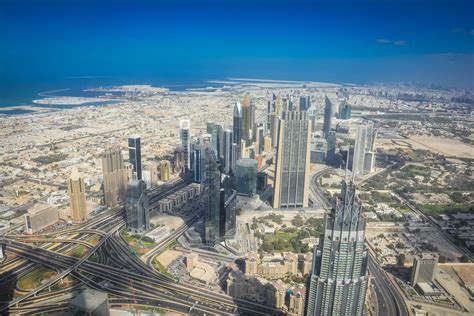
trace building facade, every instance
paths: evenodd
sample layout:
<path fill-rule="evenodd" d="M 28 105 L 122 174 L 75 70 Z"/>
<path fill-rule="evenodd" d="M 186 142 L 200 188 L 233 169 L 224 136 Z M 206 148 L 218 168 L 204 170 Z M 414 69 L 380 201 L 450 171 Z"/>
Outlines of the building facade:
<path fill-rule="evenodd" d="M 355 185 L 342 182 L 341 199 L 336 198 L 333 203 L 333 207 L 331 213 L 325 217 L 325 229 L 318 246 L 314 251 L 312 272 L 310 276 L 307 298 L 306 315 L 312 316 L 317 315 L 362 315 L 368 283 L 368 256 L 365 244 L 365 220 L 361 215 L 361 204 L 356 194 Z"/>
<path fill-rule="evenodd" d="M 307 112 L 295 112 L 283 111 L 279 126 L 278 143 L 276 160 L 275 177 L 273 199 L 273 208 L 308 207 L 309 174 L 311 135 L 311 124 L 307 116 Z"/>
<path fill-rule="evenodd" d="M 190 120 L 180 120 L 180 137 L 181 147 L 183 148 L 185 157 L 185 165 L 187 169 L 191 169 L 191 159 L 190 154 L 191 156 L 190 139 Z"/>
<path fill-rule="evenodd" d="M 331 102 L 327 96 L 326 95 L 325 100 L 324 116 L 323 127 L 323 137 L 326 138 L 329 136 L 329 133 L 331 129 L 332 124 L 333 108 L 332 102 Z"/>
<path fill-rule="evenodd" d="M 56 224 L 59 220 L 59 215 L 57 207 L 47 204 L 37 203 L 32 206 L 27 212 L 24 216 L 25 220 L 25 231 L 30 234 L 35 233 L 52 225 Z"/>
<path fill-rule="evenodd" d="M 127 228 L 132 232 L 136 234 L 140 234 L 144 232 L 149 229 L 149 212 L 148 197 L 145 191 L 147 186 L 143 180 L 136 180 L 128 185 L 127 191 L 126 210 L 126 214 Z"/>
<path fill-rule="evenodd" d="M 112 207 L 120 203 L 125 201 L 126 195 L 127 177 L 121 150 L 118 146 L 117 148 L 106 149 L 102 156 L 102 165 L 104 192 L 104 198 L 106 206 Z"/>
<path fill-rule="evenodd" d="M 251 196 L 256 193 L 257 177 L 257 161 L 253 159 L 245 158 L 237 161 L 236 180 L 236 189 L 238 194 L 246 195 Z"/>
<path fill-rule="evenodd" d="M 70 211 L 69 215 L 74 222 L 80 222 L 86 220 L 88 216 L 85 188 L 84 178 L 80 175 L 78 171 L 74 169 L 68 181 L 68 191 L 70 202 Z"/>
<path fill-rule="evenodd" d="M 129 161 L 132 164 L 133 168 L 134 180 L 141 180 L 142 178 L 142 174 L 141 151 L 141 143 L 140 136 L 130 136 L 128 139 Z"/>

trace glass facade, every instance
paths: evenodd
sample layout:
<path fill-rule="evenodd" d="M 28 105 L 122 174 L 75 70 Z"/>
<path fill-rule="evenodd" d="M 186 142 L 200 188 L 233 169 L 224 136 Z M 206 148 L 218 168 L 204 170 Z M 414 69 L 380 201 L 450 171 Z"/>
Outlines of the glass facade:
<path fill-rule="evenodd" d="M 257 161 L 253 159 L 241 159 L 237 161 L 236 180 L 236 189 L 238 194 L 246 195 L 251 196 L 256 193 L 257 179 Z"/>
<path fill-rule="evenodd" d="M 141 180 L 142 178 L 142 174 L 141 153 L 141 146 L 140 137 L 138 136 L 132 136 L 128 138 L 129 160 L 133 167 L 133 170 L 135 177 L 136 180 Z"/>

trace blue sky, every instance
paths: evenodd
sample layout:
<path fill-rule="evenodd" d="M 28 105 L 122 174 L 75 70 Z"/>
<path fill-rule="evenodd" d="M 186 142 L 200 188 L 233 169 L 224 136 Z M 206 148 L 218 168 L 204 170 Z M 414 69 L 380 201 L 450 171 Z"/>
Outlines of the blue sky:
<path fill-rule="evenodd" d="M 170 82 L 183 82 L 239 76 L 243 77 L 363 83 L 413 81 L 459 87 L 474 87 L 474 1 L 282 1 L 131 1 L 75 1 L 71 0 L 55 1 L 10 1 L 0 0 L 0 84 L 6 86 L 14 82 L 39 82 L 73 76 L 101 76 Z"/>

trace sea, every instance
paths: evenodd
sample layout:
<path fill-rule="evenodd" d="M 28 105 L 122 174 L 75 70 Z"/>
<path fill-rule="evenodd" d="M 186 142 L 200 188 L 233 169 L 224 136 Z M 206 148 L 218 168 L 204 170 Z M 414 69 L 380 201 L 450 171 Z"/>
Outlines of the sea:
<path fill-rule="evenodd" d="M 153 79 L 137 80 L 126 78 L 111 77 L 91 76 L 83 76 L 79 77 L 69 77 L 37 81 L 35 82 L 3 82 L 0 88 L 0 114 L 9 115 L 20 115 L 35 112 L 31 110 L 11 107 L 23 106 L 40 107 L 45 107 L 47 106 L 31 102 L 34 100 L 49 97 L 67 96 L 78 97 L 96 97 L 104 94 L 104 92 L 94 91 L 85 91 L 88 89 L 101 87 L 106 88 L 114 86 L 127 85 L 151 85 L 155 87 L 160 87 L 167 88 L 173 91 L 183 91 L 189 89 L 203 89 L 209 87 L 220 88 L 224 84 L 215 84 L 207 82 L 212 79 L 178 80 L 159 80 Z M 83 106 L 94 106 L 109 105 L 118 101 L 105 101 L 103 102 L 95 102 L 85 103 L 78 105 L 46 105 L 49 107 L 57 109 L 62 109 Z"/>

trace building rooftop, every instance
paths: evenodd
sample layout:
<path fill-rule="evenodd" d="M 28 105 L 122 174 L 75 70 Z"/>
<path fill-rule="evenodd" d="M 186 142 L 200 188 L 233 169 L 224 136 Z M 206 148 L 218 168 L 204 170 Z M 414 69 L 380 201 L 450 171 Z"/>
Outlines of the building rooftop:
<path fill-rule="evenodd" d="M 32 215 L 35 214 L 40 213 L 53 207 L 55 207 L 54 206 L 47 204 L 41 203 L 37 203 L 28 209 L 28 214 Z"/>
<path fill-rule="evenodd" d="M 87 312 L 91 312 L 98 308 L 102 303 L 108 299 L 108 294 L 92 289 L 86 289 L 72 300 L 69 305 L 71 307 L 83 311 Z"/>

